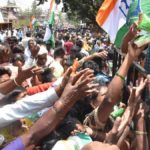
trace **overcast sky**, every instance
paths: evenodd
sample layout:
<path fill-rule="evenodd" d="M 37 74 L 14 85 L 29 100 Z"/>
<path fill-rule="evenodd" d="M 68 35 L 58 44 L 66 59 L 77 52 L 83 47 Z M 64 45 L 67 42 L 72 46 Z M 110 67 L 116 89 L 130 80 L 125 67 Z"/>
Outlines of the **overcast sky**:
<path fill-rule="evenodd" d="M 35 0 L 15 0 L 16 1 L 17 6 L 21 7 L 23 9 L 30 8 L 32 4 L 32 2 Z M 40 6 L 43 10 L 44 8 L 44 10 L 49 8 L 50 2 L 51 0 L 47 0 L 50 1 L 46 3 L 45 4 Z M 0 6 L 6 5 L 7 4 L 7 0 L 0 0 Z M 11 0 L 9 1 L 15 1 L 13 0 Z"/>

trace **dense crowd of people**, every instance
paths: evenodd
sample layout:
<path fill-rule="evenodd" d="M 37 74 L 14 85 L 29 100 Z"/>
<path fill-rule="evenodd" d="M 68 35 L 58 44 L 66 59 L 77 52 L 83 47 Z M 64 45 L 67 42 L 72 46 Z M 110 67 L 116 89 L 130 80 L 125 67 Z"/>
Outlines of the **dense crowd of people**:
<path fill-rule="evenodd" d="M 29 30 L 24 31 L 20 30 L 14 30 L 11 34 L 6 31 L 1 31 L 0 36 L 0 127 L 0 148 L 4 150 L 22 150 L 26 149 L 57 150 L 135 150 L 149 150 L 150 135 L 149 120 L 149 108 L 143 95 L 143 90 L 148 96 L 150 88 L 150 76 L 145 77 L 139 76 L 135 86 L 132 82 L 127 86 L 126 77 L 132 64 L 141 54 L 143 50 L 147 48 L 147 45 L 139 48 L 133 44 L 133 39 L 136 34 L 135 30 L 130 29 L 123 40 L 122 48 L 122 52 L 126 53 L 118 70 L 113 77 L 112 71 L 113 59 L 115 47 L 109 40 L 109 37 L 104 33 L 96 34 L 88 29 L 82 30 L 59 30 L 55 32 L 55 48 L 43 41 L 44 35 L 43 29 L 40 29 L 35 33 Z M 124 92 L 127 95 L 124 97 Z"/>

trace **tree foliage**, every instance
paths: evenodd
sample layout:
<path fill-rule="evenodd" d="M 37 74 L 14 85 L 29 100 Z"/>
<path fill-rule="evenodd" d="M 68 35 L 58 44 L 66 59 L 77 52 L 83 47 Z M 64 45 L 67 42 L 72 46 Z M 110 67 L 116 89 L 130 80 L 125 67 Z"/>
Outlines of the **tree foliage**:
<path fill-rule="evenodd" d="M 64 8 L 68 10 L 64 10 L 67 11 L 69 19 L 70 18 L 78 17 L 76 18 L 79 19 L 87 23 L 94 24 L 96 23 L 95 18 L 99 8 L 103 1 L 104 0 L 63 0 L 64 2 Z"/>
<path fill-rule="evenodd" d="M 69 19 L 74 20 L 79 19 L 77 20 L 81 20 L 86 23 L 92 24 L 96 24 L 95 18 L 98 10 L 104 0 L 63 0 L 64 6 L 64 11 L 67 12 Z M 37 0 L 38 2 L 38 4 L 42 4 L 48 0 Z M 58 4 L 60 1 L 61 0 L 57 0 Z"/>

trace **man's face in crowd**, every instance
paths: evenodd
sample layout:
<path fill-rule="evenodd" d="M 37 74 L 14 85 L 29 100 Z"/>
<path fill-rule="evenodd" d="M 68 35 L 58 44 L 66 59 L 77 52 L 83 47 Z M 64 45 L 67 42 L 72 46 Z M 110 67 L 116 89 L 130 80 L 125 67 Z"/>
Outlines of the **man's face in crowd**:
<path fill-rule="evenodd" d="M 71 51 L 70 55 L 72 59 L 75 59 L 76 57 L 76 52 L 75 51 Z"/>
<path fill-rule="evenodd" d="M 11 40 L 9 42 L 9 46 L 10 46 L 12 50 L 18 43 Z"/>
<path fill-rule="evenodd" d="M 29 40 L 29 48 L 30 50 L 34 49 L 35 45 L 35 43 L 32 39 L 30 42 Z"/>
<path fill-rule="evenodd" d="M 29 48 L 32 54 L 32 56 L 36 57 L 37 54 L 40 48 L 34 41 L 30 41 L 29 44 Z"/>
<path fill-rule="evenodd" d="M 47 54 L 42 54 L 44 55 L 39 55 L 38 57 L 37 64 L 41 66 L 44 66 L 46 64 L 47 60 Z"/>
<path fill-rule="evenodd" d="M 4 50 L 0 52 L 0 63 L 4 63 L 9 62 L 11 55 L 11 50 L 8 48 L 4 46 L 3 47 L 2 49 Z"/>

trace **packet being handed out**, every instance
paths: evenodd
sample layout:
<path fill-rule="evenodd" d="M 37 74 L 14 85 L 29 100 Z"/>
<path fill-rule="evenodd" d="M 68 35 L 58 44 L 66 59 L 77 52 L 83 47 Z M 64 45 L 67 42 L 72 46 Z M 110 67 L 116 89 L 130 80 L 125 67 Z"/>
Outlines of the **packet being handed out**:
<path fill-rule="evenodd" d="M 135 38 L 134 43 L 137 47 L 143 47 L 141 46 L 146 45 L 150 43 L 150 33 L 146 33 L 144 34 L 140 34 Z"/>
<path fill-rule="evenodd" d="M 150 19 L 146 14 L 140 13 L 139 16 L 139 20 L 136 22 L 137 26 L 138 29 L 141 30 L 140 34 L 135 38 L 134 43 L 136 45 L 138 46 L 136 47 L 142 47 L 140 46 L 146 45 L 150 43 Z"/>

